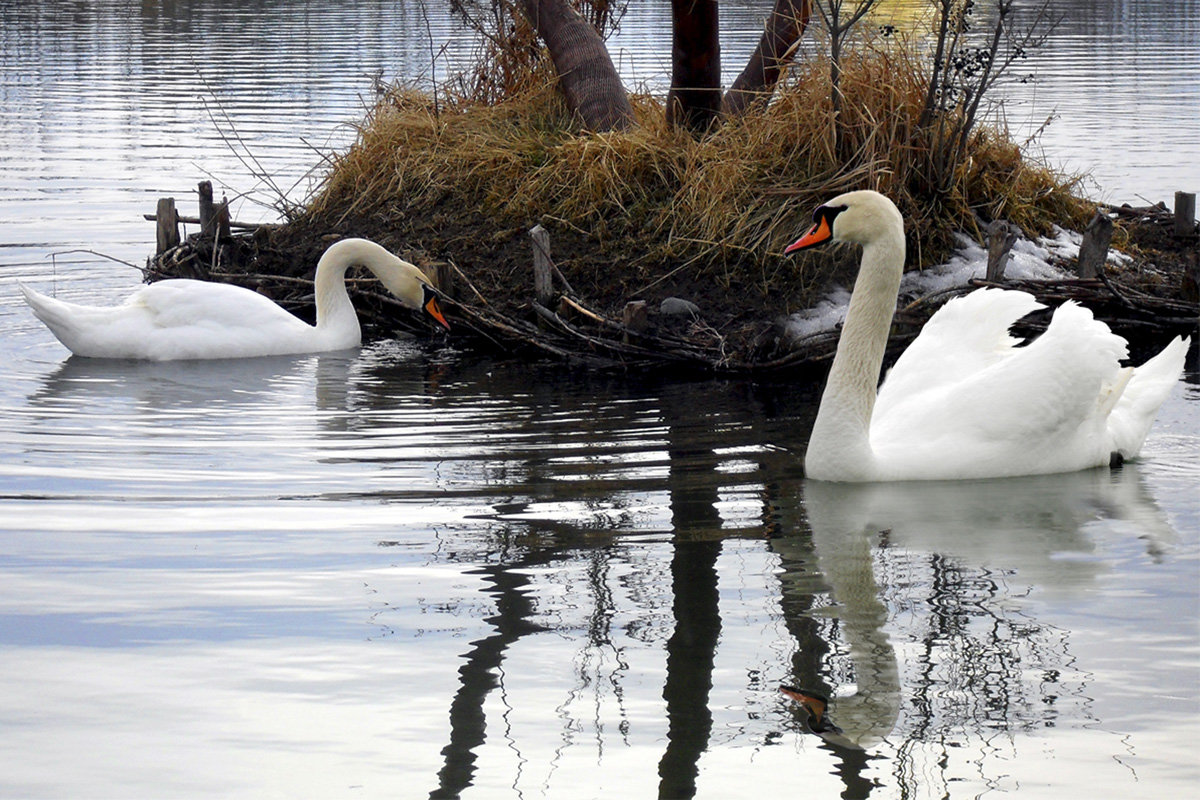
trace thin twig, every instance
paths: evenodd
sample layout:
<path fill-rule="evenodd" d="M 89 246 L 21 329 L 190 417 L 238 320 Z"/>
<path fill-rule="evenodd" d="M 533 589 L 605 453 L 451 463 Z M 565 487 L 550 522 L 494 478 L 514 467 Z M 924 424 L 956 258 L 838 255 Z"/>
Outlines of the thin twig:
<path fill-rule="evenodd" d="M 133 268 L 142 271 L 142 268 L 132 263 L 116 257 L 94 250 L 82 248 L 78 248 L 68 250 L 58 251 L 48 254 L 48 257 L 54 258 L 55 256 L 76 253 L 86 253 L 107 259 Z"/>
<path fill-rule="evenodd" d="M 489 305 L 485 297 L 479 291 L 472 282 L 458 266 L 453 260 L 448 259 L 447 262 L 459 277 L 466 282 L 467 286 L 471 289 L 474 294 L 485 307 Z"/>

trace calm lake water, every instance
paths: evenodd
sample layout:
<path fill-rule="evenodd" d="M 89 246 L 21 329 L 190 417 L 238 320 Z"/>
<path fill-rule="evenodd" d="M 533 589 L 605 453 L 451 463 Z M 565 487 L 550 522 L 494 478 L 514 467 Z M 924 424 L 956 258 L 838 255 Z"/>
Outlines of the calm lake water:
<path fill-rule="evenodd" d="M 17 278 L 69 297 L 114 303 L 138 285 L 138 271 L 82 249 L 141 264 L 153 247 L 153 202 L 211 175 L 244 219 L 273 217 L 254 203 L 280 191 L 299 201 L 320 154 L 349 142 L 376 74 L 421 80 L 454 30 L 440 9 L 407 2 L 0 2 L 0 798 L 263 797 L 902 797 L 1187 797 L 1200 775 L 1200 379 L 1195 350 L 1137 465 L 1026 480 L 842 488 L 805 483 L 798 467 L 816 402 L 813 386 L 733 381 L 671 381 L 479 358 L 445 344 L 388 341 L 333 355 L 189 364 L 106 363 L 70 358 L 18 299 Z M 1055 162 L 1094 169 L 1097 193 L 1118 202 L 1200 188 L 1200 2 L 1054 1 L 1065 22 L 1026 66 L 1037 80 L 1010 93 L 1004 108 L 1014 128 L 1057 115 L 1039 142 Z M 658 87 L 667 71 L 665 9 L 633 9 L 613 47 L 627 80 Z M 827 692 L 845 740 L 818 739 L 776 689 L 785 682 Z M 738 69 L 768 3 L 725 1 L 726 72 Z M 470 52 L 458 43 L 439 53 L 439 66 Z M 887 5 L 900 18 L 912 2 Z"/>

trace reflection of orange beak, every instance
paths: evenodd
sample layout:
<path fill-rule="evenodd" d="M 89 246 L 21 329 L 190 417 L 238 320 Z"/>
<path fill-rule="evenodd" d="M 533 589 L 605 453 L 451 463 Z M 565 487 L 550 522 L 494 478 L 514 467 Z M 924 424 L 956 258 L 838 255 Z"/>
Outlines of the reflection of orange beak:
<path fill-rule="evenodd" d="M 817 223 L 801 238 L 785 248 L 784 253 L 789 254 L 828 241 L 833 235 L 827 218 L 823 214 Z"/>
<path fill-rule="evenodd" d="M 821 698 L 812 696 L 801 691 L 790 687 L 780 687 L 781 692 L 804 707 L 807 712 L 818 721 L 824 716 L 826 708 L 826 704 Z"/>
<path fill-rule="evenodd" d="M 431 295 L 424 306 L 425 311 L 433 318 L 448 330 L 450 330 L 450 326 L 442 313 L 435 297 Z"/>

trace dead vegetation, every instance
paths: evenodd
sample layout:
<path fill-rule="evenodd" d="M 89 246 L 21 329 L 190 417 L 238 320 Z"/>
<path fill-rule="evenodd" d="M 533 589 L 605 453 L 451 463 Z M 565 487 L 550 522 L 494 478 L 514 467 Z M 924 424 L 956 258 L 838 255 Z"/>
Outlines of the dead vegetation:
<path fill-rule="evenodd" d="M 1031 234 L 1047 232 L 1051 224 L 1081 224 L 1091 209 L 1071 194 L 1074 182 L 1028 161 L 1002 132 L 984 128 L 975 135 L 961 175 L 950 191 L 936 197 L 922 191 L 929 162 L 936 157 L 916 126 L 925 97 L 923 77 L 903 48 L 873 49 L 844 59 L 841 141 L 852 157 L 840 160 L 831 145 L 828 71 L 819 61 L 795 66 L 780 99 L 698 139 L 665 124 L 661 102 L 645 96 L 634 98 L 639 124 L 627 132 L 581 135 L 574 129 L 551 84 L 543 83 L 507 100 L 485 105 L 446 98 L 435 108 L 428 96 L 396 89 L 382 98 L 362 125 L 355 146 L 337 158 L 316 198 L 296 224 L 337 230 L 368 219 L 395 220 L 395 241 L 439 259 L 451 259 L 503 302 L 507 293 L 487 271 L 512 271 L 471 247 L 457 252 L 449 240 L 466 237 L 489 242 L 540 223 L 553 232 L 558 265 L 577 289 L 608 309 L 627 300 L 735 292 L 759 318 L 809 304 L 831 266 L 817 257 L 785 262 L 781 248 L 805 227 L 815 206 L 844 189 L 872 187 L 893 197 L 907 217 L 915 267 L 934 263 L 946 255 L 956 230 L 978 231 L 980 224 L 1002 215 Z M 523 302 L 529 282 L 521 279 L 510 288 L 514 300 Z M 443 236 L 416 221 L 420 217 L 442 223 Z"/>

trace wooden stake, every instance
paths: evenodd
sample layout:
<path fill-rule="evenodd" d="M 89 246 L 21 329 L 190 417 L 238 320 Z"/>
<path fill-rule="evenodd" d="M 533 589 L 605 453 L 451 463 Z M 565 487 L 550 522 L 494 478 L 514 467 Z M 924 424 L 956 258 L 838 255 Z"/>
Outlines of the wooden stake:
<path fill-rule="evenodd" d="M 1080 278 L 1093 279 L 1101 274 L 1106 261 L 1113 228 L 1113 222 L 1109 216 L 1102 212 L 1097 212 L 1084 231 L 1079 253 L 1077 268 L 1077 274 Z"/>
<path fill-rule="evenodd" d="M 221 242 L 228 241 L 231 237 L 231 222 L 228 201 L 224 195 L 220 204 L 215 210 L 216 222 L 216 241 Z"/>
<path fill-rule="evenodd" d="M 638 333 L 644 332 L 648 326 L 648 304 L 644 301 L 629 301 L 622 309 L 622 324 L 626 331 L 623 336 L 623 340 L 627 345 L 630 341 L 629 332 Z"/>
<path fill-rule="evenodd" d="M 1180 295 L 1185 300 L 1192 303 L 1200 302 L 1200 249 L 1194 249 L 1192 253 L 1192 259 L 1185 269 L 1181 277 Z M 1196 322 L 1200 326 L 1200 318 Z"/>
<path fill-rule="evenodd" d="M 1174 220 L 1174 232 L 1176 236 L 1187 236 L 1193 233 L 1195 229 L 1196 194 L 1192 193 L 1177 191 L 1175 195 Z"/>
<path fill-rule="evenodd" d="M 1019 228 L 1001 219 L 997 219 L 990 224 L 988 229 L 989 249 L 986 273 L 986 279 L 992 282 L 1003 283 L 1004 273 L 1012 248 L 1015 244 L 1019 234 Z"/>
<path fill-rule="evenodd" d="M 200 181 L 198 185 L 199 203 L 199 216 L 201 231 L 201 238 L 211 235 L 213 228 L 213 219 L 215 215 L 215 208 L 213 200 L 213 191 L 211 181 Z"/>
<path fill-rule="evenodd" d="M 156 210 L 156 253 L 161 254 L 179 245 L 180 241 L 178 226 L 178 217 L 174 199 L 167 197 L 158 199 Z"/>
<path fill-rule="evenodd" d="M 548 307 L 552 302 L 554 294 L 553 283 L 553 266 L 550 254 L 550 246 L 549 233 L 540 224 L 533 227 L 529 232 L 533 245 L 534 291 L 536 301 Z"/>

